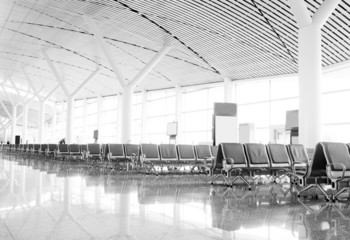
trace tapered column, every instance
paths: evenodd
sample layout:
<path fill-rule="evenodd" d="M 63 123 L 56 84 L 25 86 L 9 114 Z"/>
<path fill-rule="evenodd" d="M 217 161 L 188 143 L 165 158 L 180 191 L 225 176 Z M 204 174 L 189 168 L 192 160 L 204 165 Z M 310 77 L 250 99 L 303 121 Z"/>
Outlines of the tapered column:
<path fill-rule="evenodd" d="M 299 141 L 307 147 L 310 148 L 314 148 L 317 142 L 321 141 L 322 128 L 321 109 L 321 81 L 322 67 L 321 44 L 321 29 L 312 25 L 300 29 L 299 34 Z"/>
<path fill-rule="evenodd" d="M 53 109 L 52 125 L 52 134 L 51 139 L 55 141 L 53 142 L 57 142 L 56 139 L 57 122 L 57 111 L 55 106 Z"/>
<path fill-rule="evenodd" d="M 79 143 L 84 143 L 88 142 L 85 140 L 88 139 L 87 136 L 88 133 L 85 131 L 87 124 L 87 101 L 86 97 L 83 101 L 83 126 L 82 139 L 80 139 L 81 142 Z"/>
<path fill-rule="evenodd" d="M 176 121 L 178 124 L 177 142 L 182 142 L 181 136 L 182 124 L 182 90 L 181 86 L 177 85 L 175 89 L 176 89 L 176 109 L 176 113 L 175 111 L 176 117 Z"/>
<path fill-rule="evenodd" d="M 122 141 L 122 127 L 123 105 L 123 95 L 119 94 L 118 93 L 117 100 L 117 139 L 116 139 L 118 143 L 121 143 Z"/>
<path fill-rule="evenodd" d="M 132 100 L 133 88 L 130 86 L 126 86 L 123 92 L 122 107 L 122 143 L 130 143 L 131 141 L 131 134 L 132 114 Z"/>
<path fill-rule="evenodd" d="M 101 137 L 105 134 L 102 131 L 102 106 L 103 108 L 102 103 L 103 99 L 100 95 L 98 98 L 98 103 L 97 122 L 98 138 L 101 143 Z"/>
<path fill-rule="evenodd" d="M 12 108 L 12 116 L 11 133 L 11 143 L 14 144 L 15 144 L 15 139 L 17 123 L 17 105 L 13 105 Z"/>
<path fill-rule="evenodd" d="M 22 143 L 25 144 L 27 140 L 27 133 L 28 117 L 28 104 L 24 104 L 26 105 L 23 105 L 23 111 L 22 122 L 23 120 L 22 125 Z"/>
<path fill-rule="evenodd" d="M 147 133 L 147 100 L 147 95 L 148 95 L 146 90 L 143 90 L 142 93 L 142 129 L 141 136 L 142 142 L 148 142 Z"/>
<path fill-rule="evenodd" d="M 66 144 L 72 144 L 73 142 L 73 135 L 74 137 L 73 128 L 73 116 L 74 102 L 74 98 L 72 97 L 67 97 L 67 111 L 66 128 L 66 139 L 65 139 Z"/>
<path fill-rule="evenodd" d="M 38 131 L 38 143 L 42 144 L 44 140 L 44 136 L 45 118 L 45 103 L 44 101 L 40 101 L 39 118 L 38 126 L 39 124 Z"/>
<path fill-rule="evenodd" d="M 318 141 L 322 141 L 322 116 L 321 112 L 322 108 L 321 101 L 321 92 L 322 58 L 321 35 L 321 29 L 341 0 L 325 0 L 311 18 L 310 13 L 304 0 L 288 0 L 292 12 L 297 22 L 299 28 L 298 35 L 298 52 L 299 84 L 299 142 L 308 148 L 314 148 Z"/>

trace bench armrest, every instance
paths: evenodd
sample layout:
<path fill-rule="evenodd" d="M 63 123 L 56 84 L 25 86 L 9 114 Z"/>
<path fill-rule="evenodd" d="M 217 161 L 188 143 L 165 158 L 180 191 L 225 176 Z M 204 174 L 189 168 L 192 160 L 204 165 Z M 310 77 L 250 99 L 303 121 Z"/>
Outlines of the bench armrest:
<path fill-rule="evenodd" d="M 227 159 L 223 159 L 223 166 L 226 167 L 228 165 L 228 160 L 230 162 L 229 165 L 231 165 L 231 168 L 233 168 L 234 160 L 231 158 L 225 158 Z"/>
<path fill-rule="evenodd" d="M 342 180 L 344 177 L 346 169 L 346 166 L 344 164 L 340 163 L 330 163 L 326 165 L 326 172 L 328 176 L 331 180 Z M 342 173 L 341 177 L 336 177 L 331 174 L 332 171 L 331 166 L 341 166 L 342 168 Z"/>
<path fill-rule="evenodd" d="M 205 158 L 204 159 L 204 165 L 207 165 L 207 160 L 210 160 L 213 165 L 213 162 L 215 158 L 213 157 L 207 157 Z"/>

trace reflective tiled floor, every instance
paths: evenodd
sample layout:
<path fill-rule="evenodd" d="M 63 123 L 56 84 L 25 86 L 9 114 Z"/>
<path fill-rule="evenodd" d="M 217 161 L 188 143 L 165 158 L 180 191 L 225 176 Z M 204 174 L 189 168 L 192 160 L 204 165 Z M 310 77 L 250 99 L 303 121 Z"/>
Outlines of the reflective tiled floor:
<path fill-rule="evenodd" d="M 76 164 L 66 164 L 55 161 L 49 162 L 0 154 L 0 239 L 24 239 L 28 240 L 51 239 L 129 239 L 145 240 L 150 239 L 192 239 L 350 239 L 350 209 L 347 203 L 330 204 L 320 200 L 306 200 L 298 201 L 287 185 L 282 187 L 278 185 L 263 185 L 249 191 L 241 187 L 230 188 L 208 185 L 204 176 L 150 176 L 134 174 L 116 174 L 108 176 L 98 170 L 80 166 Z"/>

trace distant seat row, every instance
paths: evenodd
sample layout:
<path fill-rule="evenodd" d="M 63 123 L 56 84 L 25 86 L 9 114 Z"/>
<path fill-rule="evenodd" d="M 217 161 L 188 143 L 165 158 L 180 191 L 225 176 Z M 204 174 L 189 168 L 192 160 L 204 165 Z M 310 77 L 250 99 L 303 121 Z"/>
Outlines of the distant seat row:
<path fill-rule="evenodd" d="M 13 145 L 4 145 L 3 150 L 11 153 L 22 154 L 31 154 L 33 155 L 50 157 L 62 159 L 73 158 L 79 158 L 89 162 L 93 159 L 98 160 L 101 162 L 107 161 L 111 164 L 114 163 L 118 164 L 122 162 L 135 166 L 138 165 L 146 170 L 146 172 L 156 171 L 156 166 L 164 167 L 165 166 L 173 166 L 177 167 L 186 164 L 199 169 L 209 169 L 207 164 L 212 163 L 212 159 L 216 156 L 217 151 L 217 147 L 206 145 L 191 145 L 159 144 L 161 145 L 153 144 L 84 144 L 80 145 L 74 144 L 25 144 Z"/>

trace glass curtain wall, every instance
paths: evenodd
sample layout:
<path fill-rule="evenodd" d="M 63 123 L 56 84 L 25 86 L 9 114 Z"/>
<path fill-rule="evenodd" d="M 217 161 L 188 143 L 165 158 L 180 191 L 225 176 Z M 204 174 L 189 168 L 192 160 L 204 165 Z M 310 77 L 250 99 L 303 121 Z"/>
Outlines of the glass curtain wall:
<path fill-rule="evenodd" d="M 283 132 L 286 120 L 286 111 L 298 109 L 298 76 L 284 76 L 263 79 L 232 82 L 233 102 L 238 104 L 238 124 L 250 123 L 254 125 L 255 131 L 255 138 L 251 141 L 261 143 L 275 142 L 276 132 Z M 177 140 L 177 143 L 195 144 L 212 142 L 212 118 L 214 102 L 224 102 L 224 88 L 223 83 L 216 83 L 207 85 L 187 87 L 182 88 L 182 102 L 179 126 L 180 136 Z M 170 140 L 166 134 L 168 122 L 176 121 L 176 93 L 175 89 L 148 91 L 143 99 L 143 93 L 135 93 L 133 101 L 132 129 L 132 143 L 138 143 L 143 142 L 166 143 Z M 346 132 L 350 131 L 350 112 L 343 106 L 350 101 L 350 82 L 347 77 L 350 73 L 350 68 L 345 68 L 336 71 L 328 72 L 323 75 L 323 93 L 322 97 L 323 105 L 323 140 L 349 142 Z M 117 130 L 121 120 L 118 114 L 118 96 L 110 96 L 101 98 L 100 123 L 98 123 L 98 97 L 85 100 L 79 100 L 75 101 L 74 120 L 75 141 L 81 143 L 93 141 L 93 131 L 100 128 L 99 143 L 117 142 L 121 133 Z M 56 103 L 56 135 L 57 141 L 65 137 L 66 102 Z M 289 137 L 287 135 L 277 140 L 282 143 L 288 143 Z"/>
<path fill-rule="evenodd" d="M 203 88 L 204 86 L 200 89 L 191 88 L 183 89 L 182 104 L 182 121 L 180 122 L 183 126 L 179 128 L 182 129 L 181 135 L 180 133 L 181 138 L 179 142 L 187 144 L 210 143 L 212 142 L 212 119 L 214 104 L 216 102 L 224 102 L 224 92 L 223 83 L 218 86 L 216 85 Z"/>
<path fill-rule="evenodd" d="M 323 140 L 328 141 L 336 141 L 348 143 L 350 142 L 349 138 L 350 128 L 350 112 L 347 107 L 347 105 L 350 101 L 350 68 L 344 68 L 342 69 L 326 73 L 323 76 L 323 105 L 322 109 L 323 129 Z"/>
<path fill-rule="evenodd" d="M 99 142 L 104 143 L 111 143 L 116 142 L 118 138 L 117 137 L 121 135 L 117 131 L 117 127 L 118 113 L 117 109 L 118 105 L 118 97 L 116 96 L 109 96 L 107 97 L 103 97 L 102 100 L 102 107 L 100 119 L 101 122 L 99 130 Z"/>
<path fill-rule="evenodd" d="M 276 78 L 264 80 L 250 81 L 243 81 L 233 84 L 235 95 L 235 101 L 238 105 L 238 124 L 242 124 L 249 123 L 253 125 L 255 130 L 255 139 L 252 139 L 253 142 L 264 143 L 275 142 L 274 135 L 274 131 L 284 132 L 284 128 L 286 119 L 286 111 L 298 109 L 298 81 L 297 77 L 286 77 L 282 78 Z M 285 143 L 290 139 L 286 138 L 280 139 L 280 142 Z"/>
<path fill-rule="evenodd" d="M 176 113 L 176 108 L 175 89 L 170 89 L 168 90 L 164 90 L 152 91 L 147 93 L 147 108 L 146 115 L 147 129 L 145 138 L 145 142 L 160 143 L 169 143 L 169 136 L 167 136 L 167 124 L 176 120 L 175 111 Z"/>

